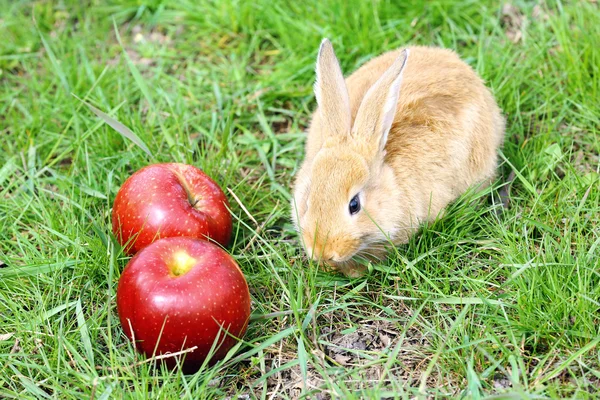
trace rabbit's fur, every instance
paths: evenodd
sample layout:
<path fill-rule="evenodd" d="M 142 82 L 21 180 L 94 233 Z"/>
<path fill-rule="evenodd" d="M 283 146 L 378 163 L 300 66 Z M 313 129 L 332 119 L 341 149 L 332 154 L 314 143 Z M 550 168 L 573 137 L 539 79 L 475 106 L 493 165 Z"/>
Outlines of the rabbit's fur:
<path fill-rule="evenodd" d="M 371 259 L 385 257 L 387 244 L 404 244 L 422 223 L 436 218 L 446 206 L 473 185 L 486 185 L 494 177 L 497 166 L 497 151 L 503 142 L 505 121 L 491 93 L 477 74 L 452 51 L 440 48 L 416 47 L 388 52 L 370 61 L 344 79 L 331 43 L 326 39 L 321 44 L 317 61 L 315 91 L 317 106 L 309 128 L 303 164 L 297 174 L 293 189 L 292 217 L 309 256 L 347 275 L 354 276 L 361 275 L 365 269 L 355 261 L 360 257 Z M 359 211 L 351 215 L 349 205 L 356 194 L 360 203 Z"/>

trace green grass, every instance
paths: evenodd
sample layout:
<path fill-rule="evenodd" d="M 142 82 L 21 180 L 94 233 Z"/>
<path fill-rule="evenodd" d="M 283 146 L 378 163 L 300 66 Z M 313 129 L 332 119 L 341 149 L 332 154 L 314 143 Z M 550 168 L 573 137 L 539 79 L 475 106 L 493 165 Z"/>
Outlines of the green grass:
<path fill-rule="evenodd" d="M 515 2 L 509 17 L 497 1 L 326 1 L 90 0 L 34 1 L 0 0 L 0 327 L 0 398 L 238 398 L 314 398 L 511 397 L 592 398 L 600 396 L 600 12 L 596 2 Z M 507 117 L 507 134 L 498 184 L 486 193 L 468 193 L 450 207 L 448 215 L 428 227 L 362 279 L 353 280 L 322 272 L 306 260 L 289 220 L 290 183 L 302 157 L 304 134 L 314 103 L 312 92 L 314 61 L 319 41 L 325 36 L 331 38 L 345 71 L 350 71 L 382 51 L 410 43 L 452 47 L 486 79 Z M 118 324 L 114 297 L 119 275 L 127 261 L 110 233 L 110 207 L 120 185 L 134 171 L 151 162 L 183 161 L 199 166 L 238 197 L 253 219 L 229 195 L 236 218 L 231 251 L 249 280 L 255 316 L 241 346 L 225 361 L 190 376 L 154 367 L 134 351 Z M 123 122 L 149 146 L 152 157 L 103 123 L 75 95 Z M 497 193 L 513 170 L 509 209 L 503 210 Z"/>

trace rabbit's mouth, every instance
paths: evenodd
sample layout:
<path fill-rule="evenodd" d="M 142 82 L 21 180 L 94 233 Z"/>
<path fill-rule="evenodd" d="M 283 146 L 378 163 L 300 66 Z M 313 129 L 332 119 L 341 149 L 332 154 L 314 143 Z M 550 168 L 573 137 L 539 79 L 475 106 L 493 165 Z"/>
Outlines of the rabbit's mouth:
<path fill-rule="evenodd" d="M 341 270 L 349 266 L 354 266 L 360 264 L 369 264 L 367 263 L 381 260 L 385 256 L 386 252 L 385 246 L 378 246 L 374 244 L 367 245 L 362 245 L 353 251 L 340 256 L 339 253 L 334 253 L 327 257 L 322 256 L 316 259 L 319 263 L 331 267 L 332 269 Z"/>
<path fill-rule="evenodd" d="M 359 249 L 354 253 L 341 258 L 335 258 L 327 260 L 322 260 L 322 264 L 332 270 L 337 271 L 349 277 L 359 277 L 364 275 L 368 268 L 368 263 L 378 261 L 385 257 L 386 251 L 382 249 L 370 247 L 366 249 Z"/>
<path fill-rule="evenodd" d="M 339 272 L 348 277 L 355 278 L 363 276 L 367 269 L 366 265 L 358 260 L 353 257 L 355 256 L 351 256 L 346 258 L 342 261 L 337 262 L 332 260 L 326 261 L 322 264 L 325 268 L 325 269 Z"/>
<path fill-rule="evenodd" d="M 352 254 L 345 256 L 341 257 L 337 257 L 335 256 L 330 259 L 325 261 L 326 263 L 331 264 L 337 265 L 339 264 L 343 264 L 351 260 L 352 260 L 355 255 L 353 254 Z"/>
<path fill-rule="evenodd" d="M 380 246 L 372 244 L 371 245 L 360 248 L 354 253 L 341 258 L 324 261 L 322 263 L 332 270 L 337 271 L 349 277 L 354 278 L 363 276 L 367 271 L 369 263 L 379 261 L 385 257 L 387 253 L 387 249 L 384 245 Z"/>

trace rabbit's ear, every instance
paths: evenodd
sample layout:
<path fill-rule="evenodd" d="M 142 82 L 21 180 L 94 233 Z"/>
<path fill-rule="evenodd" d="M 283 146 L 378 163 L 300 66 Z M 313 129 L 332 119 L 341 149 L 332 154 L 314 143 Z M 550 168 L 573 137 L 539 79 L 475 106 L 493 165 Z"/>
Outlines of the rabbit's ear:
<path fill-rule="evenodd" d="M 405 49 L 393 63 L 368 91 L 362 101 L 358 110 L 352 130 L 352 136 L 356 138 L 363 138 L 377 146 L 380 152 L 384 149 L 386 144 L 388 135 L 395 116 L 403 73 L 409 54 L 409 50 Z"/>
<path fill-rule="evenodd" d="M 346 135 L 350 133 L 351 123 L 351 119 L 349 98 L 343 75 L 338 61 L 336 57 L 331 43 L 328 39 L 324 39 L 321 43 L 317 59 L 316 68 L 316 81 L 314 87 L 317 102 L 321 120 L 325 128 L 324 134 L 329 135 L 335 135 L 339 134 Z"/>

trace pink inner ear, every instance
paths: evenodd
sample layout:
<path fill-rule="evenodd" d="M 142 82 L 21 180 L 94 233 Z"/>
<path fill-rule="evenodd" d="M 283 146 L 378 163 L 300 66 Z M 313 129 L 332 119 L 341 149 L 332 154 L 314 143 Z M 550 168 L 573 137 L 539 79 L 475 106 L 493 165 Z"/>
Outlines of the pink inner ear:
<path fill-rule="evenodd" d="M 383 150 L 387 142 L 388 135 L 394 120 L 397 110 L 397 106 L 402 79 L 403 75 L 402 70 L 398 76 L 393 82 L 389 89 L 386 101 L 382 113 L 380 126 L 381 132 L 380 149 Z"/>
<path fill-rule="evenodd" d="M 408 49 L 406 49 L 373 85 L 367 92 L 364 97 L 359 108 L 352 131 L 355 136 L 373 135 L 368 139 L 382 151 L 387 143 L 387 138 L 395 117 L 404 68 L 408 57 Z"/>

